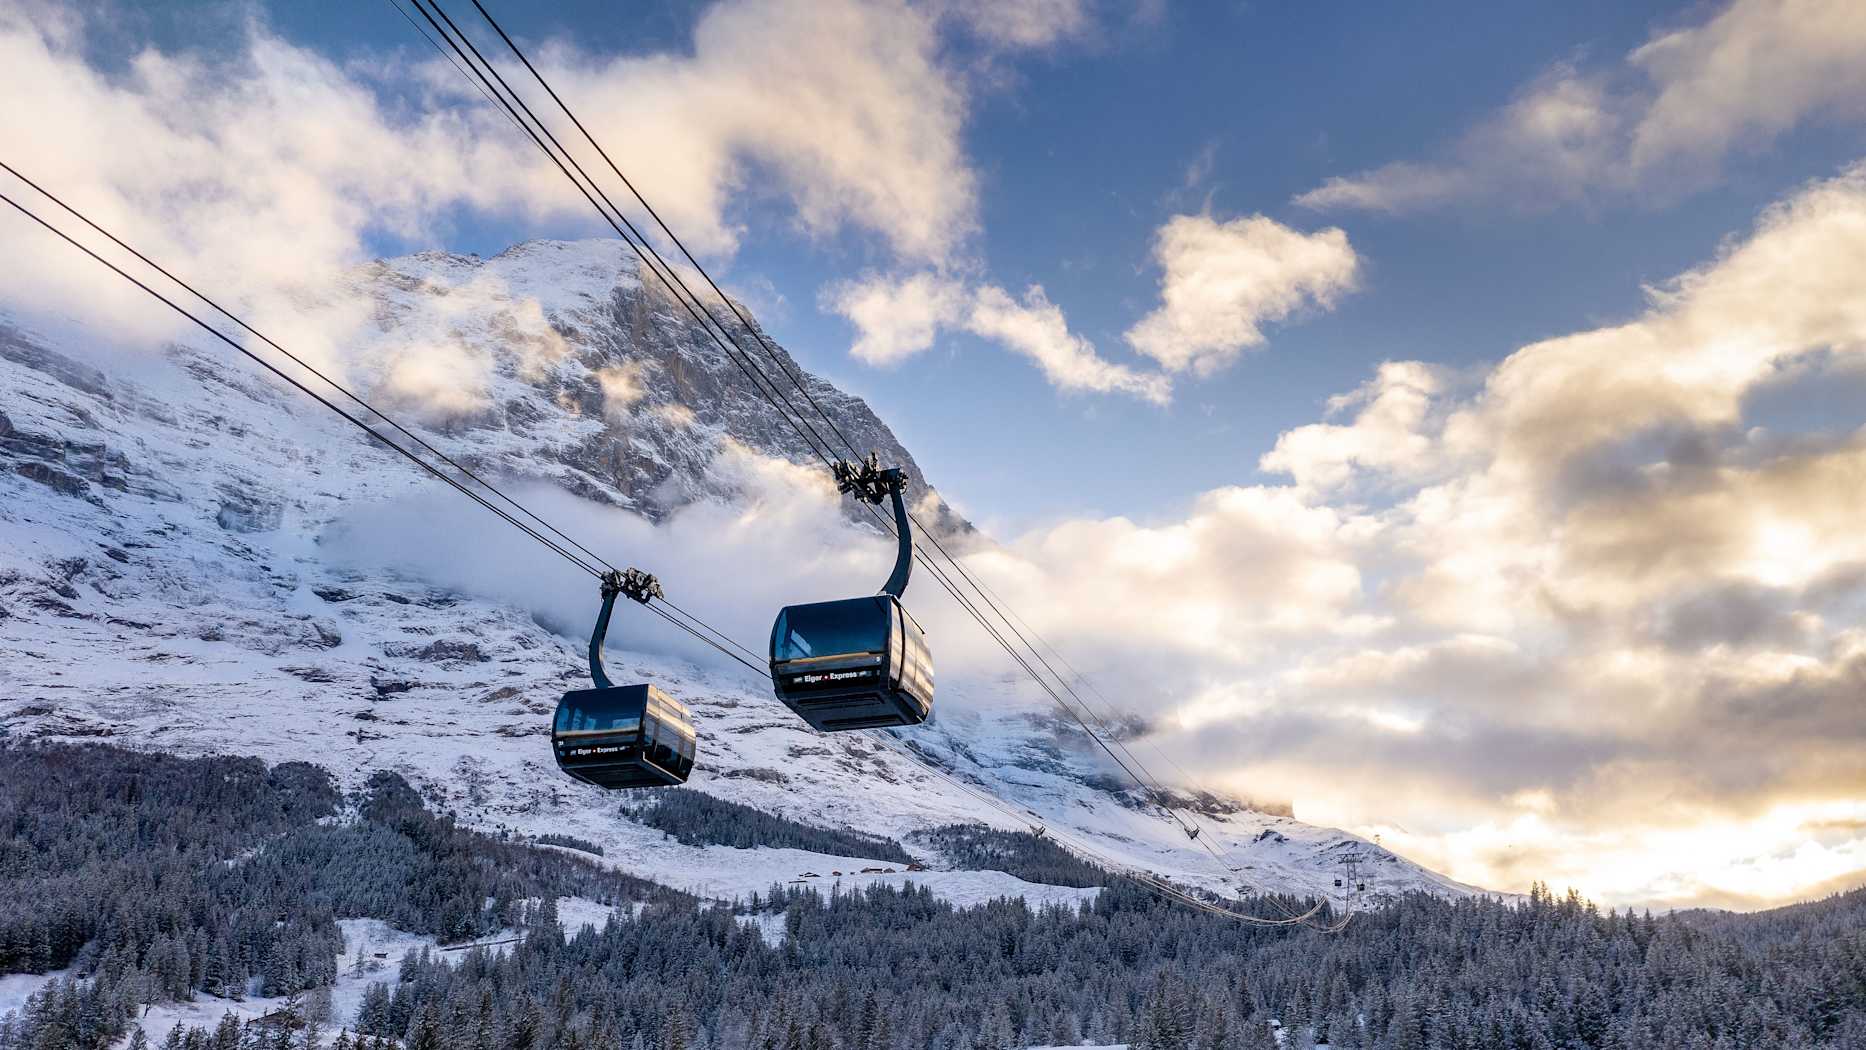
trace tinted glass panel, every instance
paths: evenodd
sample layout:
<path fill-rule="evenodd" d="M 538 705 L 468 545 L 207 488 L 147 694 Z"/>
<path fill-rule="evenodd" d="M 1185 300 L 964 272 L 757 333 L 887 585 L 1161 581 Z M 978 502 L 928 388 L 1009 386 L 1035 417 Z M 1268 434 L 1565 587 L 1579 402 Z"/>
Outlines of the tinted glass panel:
<path fill-rule="evenodd" d="M 875 598 L 860 598 L 843 601 L 791 607 L 781 612 L 774 634 L 774 658 L 781 661 L 850 653 L 881 652 L 886 649 L 890 628 L 887 604 Z"/>
<path fill-rule="evenodd" d="M 557 732 L 601 731 L 608 732 L 634 731 L 639 726 L 639 719 L 630 711 L 606 711 L 589 709 L 584 707 L 566 705 L 559 708 L 556 723 Z"/>

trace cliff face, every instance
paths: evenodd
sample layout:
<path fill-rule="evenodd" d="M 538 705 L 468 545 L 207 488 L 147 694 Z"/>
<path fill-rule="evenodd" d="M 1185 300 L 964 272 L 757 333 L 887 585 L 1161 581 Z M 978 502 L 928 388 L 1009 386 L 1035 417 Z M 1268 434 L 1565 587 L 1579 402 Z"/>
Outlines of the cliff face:
<path fill-rule="evenodd" d="M 725 442 L 805 464 L 820 463 L 810 447 L 685 308 L 652 279 L 645 283 L 629 249 L 613 240 L 527 242 L 489 259 L 432 252 L 376 263 L 353 277 L 347 291 L 373 303 L 374 343 L 385 351 L 368 366 L 377 385 L 419 400 L 428 377 L 399 375 L 395 345 L 445 343 L 458 349 L 474 397 L 440 424 L 447 435 L 510 474 L 540 476 L 588 498 L 625 506 L 657 520 L 684 503 L 719 496 L 720 488 L 707 469 Z M 721 304 L 713 310 L 785 396 L 805 408 L 806 418 L 838 455 L 847 456 L 836 430 L 858 448 L 908 470 L 911 497 L 940 517 L 946 529 L 965 527 L 944 510 L 910 454 L 867 404 L 801 369 L 774 341 L 775 363 Z M 835 425 L 829 428 L 792 383 L 792 375 Z"/>

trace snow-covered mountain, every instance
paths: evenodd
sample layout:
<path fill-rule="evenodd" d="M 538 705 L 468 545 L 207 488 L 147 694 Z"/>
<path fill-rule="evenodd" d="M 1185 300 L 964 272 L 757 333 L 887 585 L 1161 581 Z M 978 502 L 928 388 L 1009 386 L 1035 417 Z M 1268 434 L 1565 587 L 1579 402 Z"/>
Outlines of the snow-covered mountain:
<path fill-rule="evenodd" d="M 439 484 L 216 343 L 195 339 L 106 370 L 70 329 L 52 337 L 0 318 L 0 731 L 17 738 L 97 739 L 180 752 L 220 751 L 319 762 L 353 784 L 380 767 L 399 771 L 472 824 L 571 834 L 604 845 L 608 860 L 639 875 L 726 898 L 804 876 L 885 866 L 855 857 L 681 846 L 619 814 L 616 797 L 562 778 L 550 762 L 547 720 L 559 693 L 586 680 L 579 630 L 514 602 L 417 577 L 365 569 L 333 553 L 332 535 L 361 511 L 433 492 Z M 340 293 L 370 306 L 367 350 L 345 373 L 376 396 L 428 421 L 427 438 L 482 474 L 546 484 L 659 521 L 684 506 L 731 495 L 711 465 L 728 446 L 804 463 L 807 449 L 671 301 L 643 284 L 618 243 L 529 242 L 488 260 L 432 252 L 376 264 L 351 276 Z M 937 722 L 901 735 L 815 733 L 787 713 L 748 672 L 612 650 L 615 677 L 654 680 L 692 706 L 703 739 L 694 788 L 803 821 L 903 838 L 945 823 L 975 822 L 1018 831 L 1037 826 L 1111 861 L 1226 893 L 1248 888 L 1332 894 L 1343 856 L 1364 855 L 1376 893 L 1473 891 L 1358 839 L 1221 799 L 1193 799 L 1222 862 L 1184 836 L 1155 802 L 1115 788 L 1088 741 L 1043 711 L 1005 702 L 1005 683 L 943 676 Z M 944 508 L 887 427 L 859 400 L 807 375 L 809 390 L 850 438 L 909 468 L 915 495 L 952 533 L 970 528 Z M 1093 891 L 1031 885 L 999 872 L 942 872 L 939 856 L 922 848 L 931 871 L 910 876 L 957 900 L 1018 893 L 1066 903 Z M 443 374 L 397 348 L 446 345 Z M 842 875 L 843 882 L 910 878 L 894 872 Z M 481 514 L 462 500 L 447 513 Z"/>

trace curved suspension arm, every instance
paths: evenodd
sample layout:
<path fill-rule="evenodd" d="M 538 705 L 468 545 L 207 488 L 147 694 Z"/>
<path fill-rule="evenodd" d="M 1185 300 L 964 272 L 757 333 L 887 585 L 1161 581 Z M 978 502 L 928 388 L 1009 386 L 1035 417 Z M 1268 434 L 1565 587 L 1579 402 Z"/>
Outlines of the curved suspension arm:
<path fill-rule="evenodd" d="M 881 591 L 897 598 L 902 597 L 910 579 L 913 562 L 913 550 L 909 519 L 904 503 L 905 476 L 899 469 L 887 471 L 898 540 L 897 559 L 891 575 Z"/>
<path fill-rule="evenodd" d="M 621 594 L 645 606 L 653 599 L 665 597 L 655 576 L 631 567 L 625 571 L 610 571 L 603 574 L 600 579 L 603 602 L 591 636 L 588 654 L 591 678 L 597 688 L 606 689 L 614 686 L 605 671 L 602 653 L 616 598 Z"/>
<path fill-rule="evenodd" d="M 603 689 L 611 688 L 613 684 L 605 672 L 602 652 L 616 598 L 620 592 L 620 587 L 605 574 L 602 583 L 603 602 L 590 639 L 588 655 L 591 678 L 596 688 Z"/>

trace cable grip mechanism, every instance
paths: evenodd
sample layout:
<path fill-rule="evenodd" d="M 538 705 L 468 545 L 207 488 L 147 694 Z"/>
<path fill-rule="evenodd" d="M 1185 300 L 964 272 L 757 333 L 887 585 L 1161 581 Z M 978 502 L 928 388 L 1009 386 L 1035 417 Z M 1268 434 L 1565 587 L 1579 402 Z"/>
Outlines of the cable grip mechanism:
<path fill-rule="evenodd" d="M 603 573 L 601 577 L 602 594 L 606 600 L 621 596 L 645 605 L 653 599 L 665 597 L 662 588 L 656 576 L 631 567 L 625 570 L 613 570 Z"/>
<path fill-rule="evenodd" d="M 878 506 L 905 487 L 905 473 L 898 468 L 880 468 L 877 453 L 871 452 L 865 459 L 858 462 L 838 460 L 830 466 L 839 492 L 851 495 L 863 502 Z"/>
<path fill-rule="evenodd" d="M 859 501 L 875 505 L 891 499 L 898 547 L 895 566 L 881 593 L 889 594 L 898 599 L 903 596 L 911 574 L 913 553 L 910 519 L 903 500 L 907 477 L 900 468 L 880 468 L 877 453 L 873 452 L 857 464 L 841 459 L 832 464 L 832 470 L 839 492 L 851 495 Z"/>
<path fill-rule="evenodd" d="M 588 659 L 592 681 L 597 688 L 606 689 L 613 685 L 607 674 L 603 663 L 602 652 L 616 598 L 621 595 L 646 606 L 651 599 L 664 597 L 660 584 L 653 575 L 631 567 L 623 571 L 612 570 L 602 573 L 600 579 L 602 605 L 592 632 L 588 652 Z"/>

